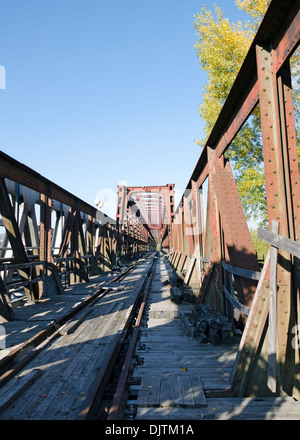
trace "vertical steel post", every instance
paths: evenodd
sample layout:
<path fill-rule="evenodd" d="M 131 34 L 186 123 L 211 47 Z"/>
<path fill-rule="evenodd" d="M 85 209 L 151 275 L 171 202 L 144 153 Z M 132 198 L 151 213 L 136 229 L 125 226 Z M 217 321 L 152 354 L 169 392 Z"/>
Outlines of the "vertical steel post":
<path fill-rule="evenodd" d="M 295 154 L 295 142 L 289 144 L 290 152 L 287 148 L 287 139 L 286 135 L 287 125 L 291 125 L 290 130 L 294 132 L 291 107 L 286 114 L 286 103 L 283 97 L 282 78 L 281 72 L 277 75 L 275 70 L 276 62 L 276 53 L 271 47 L 257 46 L 256 48 L 260 101 L 261 124 L 263 143 L 268 217 L 270 227 L 273 220 L 279 221 L 280 225 L 279 233 L 285 237 L 294 239 L 294 231 L 298 229 L 299 224 L 295 226 L 292 207 L 294 198 L 291 193 L 291 179 L 294 183 L 298 175 L 295 165 L 288 158 Z M 292 272 L 292 262 L 290 254 L 280 251 L 278 258 L 277 279 L 278 291 L 278 350 L 277 361 L 279 365 L 277 378 L 279 393 L 292 394 L 294 385 L 295 351 L 292 347 L 291 338 L 291 328 L 296 324 L 295 309 L 295 300 L 291 276 Z M 286 85 L 283 92 L 288 93 Z M 289 106 L 291 106 L 291 98 L 289 98 Z"/>

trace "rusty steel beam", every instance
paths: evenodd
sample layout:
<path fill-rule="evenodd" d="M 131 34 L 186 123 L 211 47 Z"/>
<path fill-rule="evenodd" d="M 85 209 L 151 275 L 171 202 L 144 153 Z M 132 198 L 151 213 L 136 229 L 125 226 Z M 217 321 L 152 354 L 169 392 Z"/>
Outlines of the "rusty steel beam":
<path fill-rule="evenodd" d="M 175 213 L 173 233 L 176 253 L 172 260 L 174 266 L 182 263 L 182 256 L 194 248 L 194 241 L 185 236 L 190 212 L 188 189 L 194 191 L 200 190 L 208 177 L 208 197 L 206 230 L 203 257 L 209 260 L 209 265 L 201 267 L 203 276 L 196 305 L 203 301 L 222 311 L 222 273 L 220 269 L 221 260 L 229 261 L 233 266 L 258 272 L 258 265 L 234 179 L 229 164 L 224 162 L 224 154 L 234 138 L 258 104 L 260 108 L 268 218 L 270 226 L 274 220 L 279 222 L 280 232 L 283 236 L 292 240 L 300 241 L 300 185 L 294 113 L 289 62 L 292 55 L 300 44 L 300 0 L 272 0 L 248 52 L 196 165 Z M 268 307 L 270 291 L 270 275 L 267 263 L 258 287 L 252 280 L 236 279 L 236 287 L 239 292 L 239 281 L 242 288 L 239 293 L 240 302 L 251 305 L 255 293 L 256 301 L 251 311 L 251 320 L 245 319 L 246 329 L 235 368 L 230 395 L 238 396 L 251 395 L 273 395 L 267 384 L 268 349 L 267 342 Z M 294 326 L 300 322 L 300 259 L 280 250 L 277 264 L 278 308 L 277 338 L 278 342 L 277 361 L 276 395 L 293 395 L 298 399 L 300 395 L 299 379 L 300 359 L 298 350 L 294 350 L 291 342 Z"/>
<path fill-rule="evenodd" d="M 192 174 L 187 186 L 187 190 L 191 188 L 192 180 L 197 181 L 198 187 L 200 187 L 208 176 L 207 157 L 207 148 L 209 147 L 217 149 L 219 158 L 224 153 L 259 101 L 256 56 L 256 45 L 267 43 L 274 40 L 274 49 L 276 53 L 276 62 L 274 67 L 276 73 L 281 69 L 283 65 L 292 55 L 299 45 L 299 25 L 300 21 L 299 6 L 299 0 L 273 0 L 270 5 L 258 31 L 252 43 L 229 94 L 225 102 Z"/>
<path fill-rule="evenodd" d="M 53 182 L 36 172 L 36 171 L 21 163 L 1 151 L 0 152 L 0 176 L 21 184 L 28 188 L 45 195 L 49 195 L 49 190 L 51 187 L 51 195 L 52 199 L 63 204 L 75 209 L 77 207 L 82 212 L 95 218 L 97 217 L 97 209 L 77 197 Z M 110 223 L 114 223 L 114 220 L 109 218 Z"/>
<path fill-rule="evenodd" d="M 13 208 L 10 201 L 8 192 L 6 187 L 4 178 L 0 177 L 0 211 L 4 227 L 5 227 L 10 244 L 13 250 L 15 261 L 17 263 L 27 263 L 29 262 L 21 236 L 19 228 L 15 217 Z M 39 299 L 39 292 L 37 284 L 33 284 L 32 293 L 28 287 L 24 288 L 28 301 L 30 302 L 34 299 Z M 30 277 L 30 272 L 29 268 L 23 268 L 19 270 L 19 274 L 23 282 L 29 281 Z"/>

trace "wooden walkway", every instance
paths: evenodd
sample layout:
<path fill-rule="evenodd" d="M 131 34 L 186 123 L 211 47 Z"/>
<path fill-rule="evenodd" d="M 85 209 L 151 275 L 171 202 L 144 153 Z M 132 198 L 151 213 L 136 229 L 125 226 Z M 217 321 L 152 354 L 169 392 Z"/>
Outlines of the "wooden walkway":
<path fill-rule="evenodd" d="M 247 420 L 288 419 L 300 419 L 300 404 L 290 397 L 282 398 L 211 398 L 204 396 L 209 391 L 229 388 L 230 378 L 238 347 L 238 342 L 233 345 L 225 345 L 214 346 L 210 344 L 198 344 L 188 331 L 181 316 L 192 310 L 193 305 L 181 304 L 177 305 L 171 301 L 170 286 L 164 283 L 173 272 L 167 259 L 160 258 L 156 268 L 149 301 L 148 316 L 141 334 L 138 354 L 140 363 L 134 368 L 133 377 L 142 378 L 136 401 L 129 401 L 137 407 L 136 420 L 222 420 L 243 419 Z"/>
<path fill-rule="evenodd" d="M 23 306 L 15 308 L 15 320 L 11 322 L 2 322 L 1 325 L 0 345 L 2 342 L 0 353 L 0 359 L 7 355 L 10 351 L 25 342 L 39 332 L 47 327 L 51 322 L 59 319 L 78 305 L 86 298 L 95 293 L 101 285 L 106 285 L 117 275 L 113 273 L 105 274 L 91 277 L 89 283 L 82 283 L 74 284 L 66 288 L 63 295 L 57 295 L 49 297 L 45 297 L 38 301 L 27 303 Z"/>
<path fill-rule="evenodd" d="M 89 390 L 118 332 L 124 324 L 124 319 L 132 309 L 136 298 L 142 286 L 151 261 L 150 258 L 138 266 L 119 283 L 124 287 L 119 291 L 110 291 L 92 306 L 90 315 L 73 331 L 57 338 L 32 361 L 14 378 L 0 389 L 0 419 L 34 420 L 75 419 L 78 414 Z M 37 321 L 42 317 L 47 320 L 67 311 L 63 307 L 68 303 L 71 308 L 87 295 L 93 294 L 102 278 L 93 280 L 90 284 L 73 286 L 66 295 L 52 299 L 47 303 L 35 304 L 35 314 L 28 313 L 27 319 L 23 319 L 23 327 L 38 326 Z M 24 318 L 25 307 L 20 313 Z M 50 303 L 53 307 L 49 308 Z"/>

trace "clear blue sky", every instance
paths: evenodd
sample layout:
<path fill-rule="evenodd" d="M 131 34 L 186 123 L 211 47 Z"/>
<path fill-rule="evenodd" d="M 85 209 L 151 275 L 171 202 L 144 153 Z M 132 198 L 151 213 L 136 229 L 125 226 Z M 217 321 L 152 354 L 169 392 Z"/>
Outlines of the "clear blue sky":
<path fill-rule="evenodd" d="M 193 46 L 196 36 L 193 26 L 193 16 L 200 11 L 203 2 L 210 10 L 214 1 L 231 21 L 245 17 L 238 9 L 233 0 L 198 1 L 194 0 L 114 0 L 10 0 L 1 3 L 0 28 L 0 64 L 6 69 L 6 90 L 0 90 L 0 149 L 91 204 L 96 197 L 110 191 L 115 193 L 120 182 L 127 182 L 128 186 L 175 184 L 178 194 L 184 190 L 200 154 L 200 150 L 193 141 L 203 136 L 201 119 L 197 113 L 206 76 L 200 69 Z M 115 207 L 109 206 L 110 215 L 115 216 Z"/>

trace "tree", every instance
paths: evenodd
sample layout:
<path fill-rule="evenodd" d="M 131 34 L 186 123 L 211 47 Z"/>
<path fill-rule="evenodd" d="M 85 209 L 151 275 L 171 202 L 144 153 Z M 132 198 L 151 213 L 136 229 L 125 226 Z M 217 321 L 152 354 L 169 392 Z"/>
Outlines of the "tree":
<path fill-rule="evenodd" d="M 214 5 L 215 16 L 203 6 L 200 13 L 194 16 L 194 25 L 198 39 L 194 44 L 201 68 L 207 72 L 207 81 L 203 95 L 203 100 L 199 108 L 199 113 L 205 123 L 205 132 L 206 136 L 210 133 L 239 70 L 262 19 L 270 2 L 269 0 L 235 0 L 236 5 L 249 15 L 250 20 L 243 22 L 230 23 L 228 19 L 224 17 L 220 8 Z M 233 141 L 226 154 L 232 164 L 241 200 L 247 220 L 253 219 L 261 226 L 267 226 L 267 215 L 262 140 L 261 135 L 259 107 L 258 105 Z M 294 90 L 296 124 L 300 126 L 300 56 L 297 52 L 292 59 L 292 69 L 299 74 L 299 87 Z M 195 142 L 203 147 L 205 143 L 205 138 Z M 300 159 L 300 150 L 298 152 Z"/>

